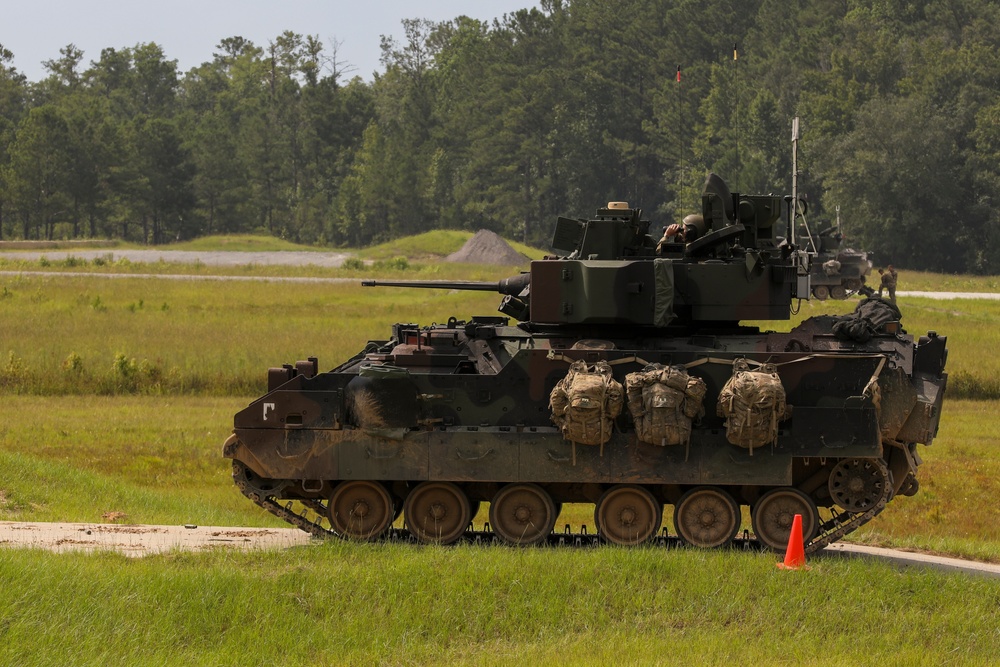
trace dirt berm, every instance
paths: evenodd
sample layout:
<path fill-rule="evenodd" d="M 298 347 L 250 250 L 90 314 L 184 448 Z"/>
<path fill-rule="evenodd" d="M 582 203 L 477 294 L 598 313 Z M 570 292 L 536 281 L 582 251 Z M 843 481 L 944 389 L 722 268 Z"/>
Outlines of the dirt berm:
<path fill-rule="evenodd" d="M 445 261 L 462 263 L 504 265 L 517 265 L 527 263 L 530 259 L 517 251 L 502 238 L 494 232 L 487 230 L 480 230 L 465 243 L 462 248 L 446 257 Z"/>

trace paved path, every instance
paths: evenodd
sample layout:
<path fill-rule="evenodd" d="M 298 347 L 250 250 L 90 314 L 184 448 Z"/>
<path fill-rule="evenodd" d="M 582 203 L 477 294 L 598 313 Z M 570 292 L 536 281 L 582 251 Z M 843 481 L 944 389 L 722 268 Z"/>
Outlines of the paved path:
<path fill-rule="evenodd" d="M 43 256 L 52 261 L 62 261 L 70 257 L 91 261 L 96 258 L 126 259 L 131 262 L 146 263 L 156 263 L 162 261 L 168 263 L 198 264 L 217 266 L 282 265 L 329 267 L 339 267 L 347 258 L 352 257 L 353 253 L 339 252 L 279 251 L 261 252 L 239 251 L 188 251 L 166 250 L 90 249 L 73 250 L 0 252 L 0 258 L 16 260 L 38 261 Z"/>
<path fill-rule="evenodd" d="M 25 276 L 54 277 L 98 278 L 111 279 L 155 279 L 185 281 L 251 282 L 317 283 L 355 283 L 360 284 L 361 278 L 286 277 L 276 276 L 236 276 L 214 275 L 165 274 L 125 273 L 108 273 L 53 271 L 37 270 L 39 271 L 0 271 L 0 276 L 19 277 Z"/>
<path fill-rule="evenodd" d="M 905 568 L 917 567 L 938 569 L 949 571 L 957 571 L 994 577 L 1000 577 L 1000 565 L 908 551 L 858 545 L 847 543 L 836 543 L 827 547 L 821 552 L 823 557 L 829 555 L 856 558 L 863 558 L 883 560 L 897 564 Z"/>
<path fill-rule="evenodd" d="M 966 292 L 939 292 L 917 291 L 897 291 L 896 297 L 921 297 L 937 299 L 973 299 L 1000 300 L 1000 293 Z"/>

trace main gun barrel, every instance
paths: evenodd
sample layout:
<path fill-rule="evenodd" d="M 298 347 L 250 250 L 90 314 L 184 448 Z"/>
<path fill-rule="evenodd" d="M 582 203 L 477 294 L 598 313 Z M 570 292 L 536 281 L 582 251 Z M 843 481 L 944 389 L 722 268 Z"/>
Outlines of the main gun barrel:
<path fill-rule="evenodd" d="M 450 281 L 441 280 L 419 281 L 386 281 L 370 279 L 362 280 L 361 285 L 367 287 L 375 287 L 379 286 L 390 287 L 422 288 L 431 289 L 447 289 L 481 291 L 489 291 L 512 296 L 518 296 L 530 283 L 530 274 L 525 273 L 496 282 Z"/>

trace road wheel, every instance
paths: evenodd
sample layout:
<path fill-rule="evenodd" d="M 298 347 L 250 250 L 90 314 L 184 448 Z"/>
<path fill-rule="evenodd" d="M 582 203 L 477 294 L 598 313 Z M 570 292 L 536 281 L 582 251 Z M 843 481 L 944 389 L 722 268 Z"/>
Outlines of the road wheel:
<path fill-rule="evenodd" d="M 391 524 L 394 516 L 394 505 L 389 492 L 380 483 L 367 481 L 346 481 L 337 485 L 331 494 L 327 509 L 332 528 L 337 534 L 350 539 L 363 541 L 374 540 L 381 536 Z"/>
<path fill-rule="evenodd" d="M 509 484 L 501 489 L 492 500 L 489 511 L 490 523 L 497 535 L 507 543 L 517 545 L 534 545 L 544 542 L 552 531 L 558 515 L 557 509 L 549 493 L 536 484 Z"/>
<path fill-rule="evenodd" d="M 407 530 L 421 542 L 447 544 L 453 543 L 464 533 L 471 520 L 471 505 L 465 493 L 453 483 L 443 482 L 422 482 L 408 494 L 404 503 L 404 524 Z"/>
<path fill-rule="evenodd" d="M 794 516 L 799 513 L 802 517 L 803 541 L 807 542 L 813 537 L 819 524 L 819 517 L 816 505 L 811 498 L 799 490 L 791 488 L 773 489 L 765 494 L 755 503 L 751 513 L 752 526 L 755 535 L 763 544 L 776 551 L 784 551 L 787 547 Z"/>
<path fill-rule="evenodd" d="M 741 520 L 739 506 L 729 494 L 719 487 L 695 487 L 683 495 L 675 507 L 674 523 L 679 536 L 689 545 L 706 548 L 719 547 L 731 541 L 735 536 L 739 528 Z"/>
<path fill-rule="evenodd" d="M 605 492 L 598 501 L 595 510 L 595 522 L 600 536 L 614 544 L 630 546 L 646 542 L 658 531 L 662 523 L 662 506 L 646 488 L 632 485 L 616 485 Z"/>

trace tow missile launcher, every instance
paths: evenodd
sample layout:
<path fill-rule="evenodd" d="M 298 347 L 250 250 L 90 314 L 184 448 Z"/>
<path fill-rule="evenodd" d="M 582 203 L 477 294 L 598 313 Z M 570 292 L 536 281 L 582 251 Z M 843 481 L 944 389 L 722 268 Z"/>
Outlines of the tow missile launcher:
<path fill-rule="evenodd" d="M 874 518 L 893 497 L 917 492 L 918 443 L 930 445 L 937 431 L 945 386 L 946 338 L 932 332 L 916 340 L 902 330 L 897 307 L 879 298 L 865 299 L 852 315 L 811 317 L 786 333 L 762 330 L 747 320 L 786 320 L 809 289 L 802 253 L 774 238 L 773 229 L 785 209 L 783 196 L 732 194 L 719 177 L 708 176 L 699 214 L 688 218 L 682 242 L 655 238 L 641 211 L 615 201 L 589 219 L 558 218 L 552 246 L 560 254 L 531 262 L 528 272 L 497 283 L 418 281 L 364 281 L 370 286 L 488 290 L 503 294 L 499 316 L 482 316 L 425 326 L 397 322 L 387 340 L 371 340 L 362 352 L 324 373 L 315 358 L 269 370 L 267 392 L 234 417 L 234 432 L 223 446 L 237 487 L 253 502 L 309 533 L 370 541 L 389 534 L 401 513 L 403 529 L 419 542 L 449 543 L 474 534 L 474 522 L 487 520 L 493 538 L 518 546 L 549 541 L 563 503 L 592 503 L 599 540 L 624 546 L 643 543 L 661 534 L 665 507 L 670 507 L 677 538 L 697 547 L 718 547 L 732 541 L 742 526 L 741 506 L 749 506 L 753 533 L 763 546 L 784 550 L 795 514 L 802 515 L 806 551 L 818 550 Z"/>

